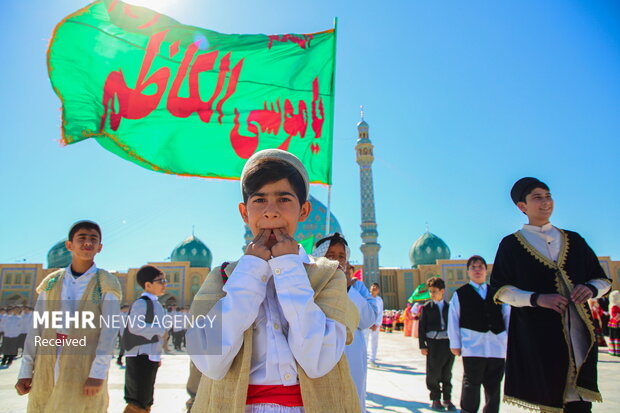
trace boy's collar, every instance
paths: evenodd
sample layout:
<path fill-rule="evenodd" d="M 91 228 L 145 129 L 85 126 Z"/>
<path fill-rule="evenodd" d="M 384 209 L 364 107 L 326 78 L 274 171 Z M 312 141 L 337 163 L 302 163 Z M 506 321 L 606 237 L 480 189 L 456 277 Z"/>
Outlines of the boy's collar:
<path fill-rule="evenodd" d="M 80 275 L 80 277 L 88 275 L 92 273 L 94 273 L 98 270 L 96 265 L 93 261 L 93 264 L 87 271 Z M 74 276 L 71 268 L 71 264 L 69 264 L 69 265 L 66 269 L 66 271 L 69 275 Z"/>
<path fill-rule="evenodd" d="M 535 232 L 546 232 L 550 231 L 553 227 L 553 226 L 550 222 L 542 226 L 538 226 L 527 224 L 523 224 L 523 229 L 528 231 Z"/>
<path fill-rule="evenodd" d="M 475 282 L 470 280 L 469 283 L 470 284 L 475 288 L 486 288 L 486 282 L 481 284 L 475 283 Z"/>
<path fill-rule="evenodd" d="M 152 300 L 155 301 L 159 300 L 158 299 L 158 297 L 148 292 L 144 291 L 141 295 L 142 296 L 146 296 Z"/>

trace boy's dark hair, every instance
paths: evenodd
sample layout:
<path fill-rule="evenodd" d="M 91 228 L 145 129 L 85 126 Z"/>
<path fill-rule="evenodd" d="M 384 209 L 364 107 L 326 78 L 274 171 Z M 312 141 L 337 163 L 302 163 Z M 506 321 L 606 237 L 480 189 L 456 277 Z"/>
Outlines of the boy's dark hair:
<path fill-rule="evenodd" d="M 434 287 L 432 288 L 437 288 L 441 290 L 445 290 L 445 284 L 444 280 L 438 277 L 430 277 L 426 282 L 427 287 L 429 288 Z"/>
<path fill-rule="evenodd" d="M 375 282 L 371 284 L 371 289 L 372 287 L 376 287 L 380 290 L 381 289 L 380 285 L 376 282 Z"/>
<path fill-rule="evenodd" d="M 529 187 L 524 191 L 523 191 L 522 195 L 519 200 L 519 202 L 526 202 L 526 197 L 532 192 L 536 189 L 539 188 L 543 189 L 547 191 L 550 191 L 549 187 L 544 183 L 543 182 L 539 182 Z"/>
<path fill-rule="evenodd" d="M 328 237 L 323 238 L 316 242 L 315 247 L 318 247 L 324 243 L 328 241 L 330 241 L 330 247 L 336 245 L 341 244 L 345 246 L 349 246 L 346 240 L 342 235 L 337 232 L 332 235 Z"/>
<path fill-rule="evenodd" d="M 482 262 L 486 269 L 487 267 L 488 269 L 487 263 L 483 257 L 478 255 L 474 255 L 470 257 L 467 262 L 467 270 L 469 270 L 470 266 L 475 262 L 477 261 Z"/>
<path fill-rule="evenodd" d="M 144 290 L 146 282 L 151 282 L 159 276 L 164 274 L 162 270 L 152 265 L 143 265 L 138 271 L 136 277 L 138 283 Z"/>
<path fill-rule="evenodd" d="M 101 242 L 102 238 L 102 233 L 99 225 L 93 221 L 87 220 L 82 220 L 73 224 L 69 232 L 68 238 L 69 242 L 73 240 L 73 236 L 81 229 L 88 229 L 97 230 Z"/>
<path fill-rule="evenodd" d="M 252 168 L 248 170 L 244 181 L 242 190 L 244 204 L 253 195 L 259 191 L 263 186 L 283 179 L 287 179 L 292 187 L 301 206 L 307 200 L 307 196 L 305 182 L 299 171 L 290 164 L 282 160 L 276 159 L 265 159 L 257 162 Z"/>

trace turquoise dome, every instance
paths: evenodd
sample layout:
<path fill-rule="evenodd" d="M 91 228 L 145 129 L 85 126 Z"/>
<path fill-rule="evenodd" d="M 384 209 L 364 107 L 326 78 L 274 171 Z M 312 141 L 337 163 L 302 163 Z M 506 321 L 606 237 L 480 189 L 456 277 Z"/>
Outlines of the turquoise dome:
<path fill-rule="evenodd" d="M 65 243 L 66 240 L 61 240 L 52 247 L 49 251 L 47 255 L 47 268 L 63 268 L 67 267 L 71 264 L 72 256 L 70 251 L 66 248 Z"/>
<path fill-rule="evenodd" d="M 326 223 L 327 207 L 317 199 L 310 194 L 309 198 L 312 208 L 308 218 L 303 222 L 299 223 L 295 236 L 296 240 L 301 241 L 315 235 L 315 242 L 319 240 L 325 236 L 325 227 Z M 330 212 L 331 219 L 330 222 L 330 233 L 338 232 L 343 234 L 339 223 L 331 211 Z M 244 237 L 246 245 L 253 240 L 253 236 L 246 224 Z"/>
<path fill-rule="evenodd" d="M 439 237 L 427 231 L 412 245 L 409 252 L 409 256 L 412 268 L 416 268 L 420 265 L 435 265 L 437 260 L 445 259 L 449 259 L 451 255 L 450 250 L 446 243 Z"/>
<path fill-rule="evenodd" d="M 190 263 L 190 267 L 206 267 L 211 268 L 212 262 L 212 254 L 208 247 L 200 240 L 193 235 L 191 235 L 177 246 L 171 253 L 171 261 L 187 261 Z"/>

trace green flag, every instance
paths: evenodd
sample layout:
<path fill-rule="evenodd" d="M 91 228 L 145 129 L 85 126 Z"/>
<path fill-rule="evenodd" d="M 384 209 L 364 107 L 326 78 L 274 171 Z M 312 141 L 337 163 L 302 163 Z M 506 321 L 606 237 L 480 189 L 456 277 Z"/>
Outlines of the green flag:
<path fill-rule="evenodd" d="M 414 301 L 423 301 L 428 300 L 430 299 L 430 295 L 425 281 L 422 284 L 418 285 L 418 286 L 411 295 L 408 300 L 409 303 L 412 303 Z M 438 274 L 437 274 L 433 276 L 438 278 L 442 277 Z"/>
<path fill-rule="evenodd" d="M 302 246 L 307 254 L 311 254 L 314 246 L 315 240 L 315 236 L 311 236 L 311 237 L 303 239 L 298 241 L 301 246 L 302 244 Z"/>
<path fill-rule="evenodd" d="M 409 296 L 408 302 L 411 303 L 414 301 L 422 301 L 430 299 L 430 296 L 427 288 L 425 283 L 419 285 L 418 286 L 414 291 L 410 297 Z"/>
<path fill-rule="evenodd" d="M 62 143 L 70 144 L 94 137 L 106 150 L 153 171 L 182 175 L 230 179 L 238 179 L 245 161 L 256 151 L 267 148 L 281 148 L 298 156 L 307 168 L 311 182 L 331 184 L 332 138 L 336 29 L 310 34 L 256 35 L 229 35 L 182 24 L 166 16 L 145 8 L 130 5 L 117 0 L 99 0 L 65 18 L 55 29 L 48 51 L 48 67 L 52 86 L 62 102 Z"/>

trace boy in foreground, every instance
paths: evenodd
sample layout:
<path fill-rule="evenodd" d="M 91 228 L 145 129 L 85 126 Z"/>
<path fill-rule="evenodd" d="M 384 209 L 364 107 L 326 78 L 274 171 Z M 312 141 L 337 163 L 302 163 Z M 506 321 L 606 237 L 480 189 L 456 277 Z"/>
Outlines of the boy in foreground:
<path fill-rule="evenodd" d="M 85 413 L 106 412 L 108 405 L 107 377 L 118 328 L 114 323 L 99 323 L 100 317 L 112 320 L 120 316 L 121 287 L 117 277 L 95 266 L 94 257 L 102 250 L 100 226 L 91 221 L 79 221 L 71 227 L 66 246 L 72 254 L 72 261 L 69 267 L 50 273 L 37 288 L 39 295 L 34 310 L 40 314 L 51 311 L 76 312 L 91 312 L 94 316 L 94 328 L 74 327 L 57 329 L 31 326 L 25 343 L 23 360 L 16 387 L 19 395 L 29 394 L 28 413 L 48 412 Z M 35 345 L 37 337 L 53 343 L 60 339 L 67 344 L 73 339 L 86 338 L 86 345 L 77 347 L 73 345 L 51 346 Z"/>
<path fill-rule="evenodd" d="M 581 236 L 575 232 L 559 229 L 550 223 L 554 202 L 548 186 L 536 178 L 525 177 L 515 183 L 510 194 L 515 205 L 528 219 L 528 223 L 520 230 L 504 238 L 499 245 L 491 277 L 491 286 L 496 292 L 494 296 L 496 302 L 512 305 L 508 340 L 504 400 L 521 407 L 542 412 L 590 412 L 593 401 L 602 401 L 597 384 L 597 348 L 592 320 L 587 299 L 603 297 L 610 290 L 611 284 L 600 264 L 596 255 Z"/>
<path fill-rule="evenodd" d="M 196 295 L 191 310 L 193 317 L 204 316 L 221 318 L 221 340 L 208 328 L 192 326 L 187 330 L 187 348 L 193 362 L 203 374 L 192 412 L 270 412 L 287 413 L 360 412 L 360 405 L 344 352 L 345 344 L 350 343 L 359 322 L 359 312 L 347 296 L 346 277 L 336 262 L 323 258 L 311 259 L 293 238 L 299 222 L 306 220 L 311 208 L 308 198 L 309 180 L 304 165 L 293 155 L 282 150 L 270 149 L 257 152 L 248 160 L 241 174 L 243 202 L 239 204 L 240 215 L 255 237 L 239 261 L 224 264 L 211 272 Z"/>

